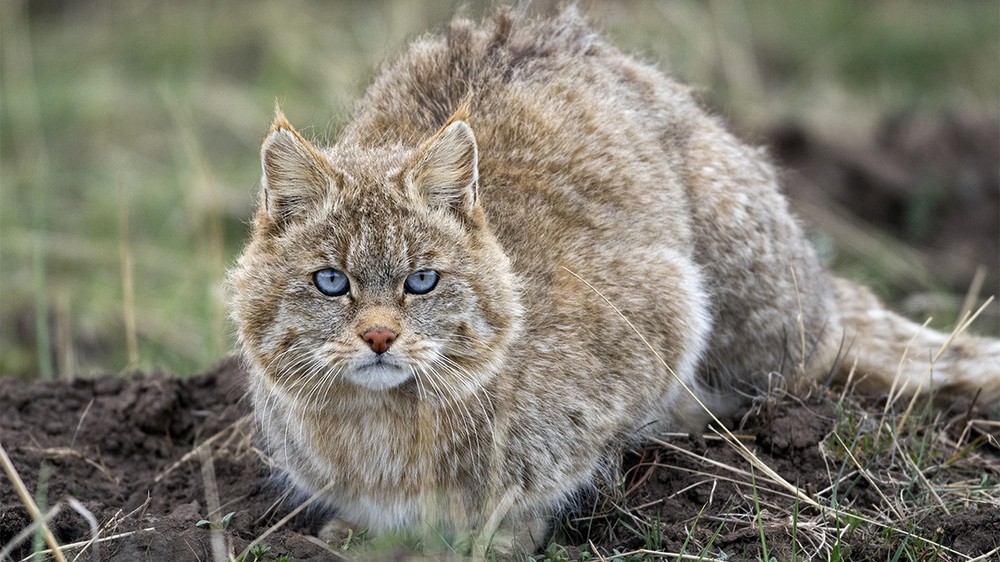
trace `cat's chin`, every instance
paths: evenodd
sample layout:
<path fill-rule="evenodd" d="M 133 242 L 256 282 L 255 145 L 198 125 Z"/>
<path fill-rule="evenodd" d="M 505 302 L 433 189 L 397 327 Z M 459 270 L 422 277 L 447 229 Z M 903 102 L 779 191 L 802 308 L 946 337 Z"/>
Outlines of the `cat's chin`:
<path fill-rule="evenodd" d="M 344 376 L 357 385 L 373 390 L 387 390 L 401 385 L 413 378 L 412 369 L 382 362 L 357 367 L 344 373 Z"/>

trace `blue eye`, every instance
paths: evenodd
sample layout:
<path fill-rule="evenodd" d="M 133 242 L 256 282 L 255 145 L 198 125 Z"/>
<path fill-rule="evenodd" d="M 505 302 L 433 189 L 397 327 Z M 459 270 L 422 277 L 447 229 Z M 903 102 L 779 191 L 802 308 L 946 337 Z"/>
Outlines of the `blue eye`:
<path fill-rule="evenodd" d="M 435 288 L 439 280 L 439 276 L 438 272 L 431 270 L 424 270 L 412 273 L 406 279 L 404 283 L 404 292 L 417 295 L 427 294 Z"/>
<path fill-rule="evenodd" d="M 350 286 L 348 278 L 343 272 L 333 269 L 325 269 L 317 271 L 313 275 L 313 280 L 314 284 L 319 291 L 325 295 L 333 297 L 341 296 L 345 295 L 349 292 Z"/>

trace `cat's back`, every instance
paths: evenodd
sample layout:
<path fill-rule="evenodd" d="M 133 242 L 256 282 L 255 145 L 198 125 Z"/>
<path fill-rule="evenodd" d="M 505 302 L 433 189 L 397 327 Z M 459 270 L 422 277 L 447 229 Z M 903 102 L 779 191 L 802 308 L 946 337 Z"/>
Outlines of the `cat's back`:
<path fill-rule="evenodd" d="M 578 315 L 575 304 L 548 306 L 549 301 L 577 299 L 580 287 L 574 279 L 559 280 L 565 267 L 592 280 L 612 274 L 614 279 L 651 279 L 679 260 L 695 263 L 712 303 L 713 356 L 727 358 L 716 370 L 728 372 L 765 372 L 782 359 L 752 351 L 758 349 L 784 350 L 784 334 L 799 330 L 782 311 L 804 307 L 805 328 L 818 333 L 832 313 L 828 279 L 780 193 L 776 174 L 763 151 L 743 144 L 697 103 L 690 91 L 653 66 L 612 46 L 572 7 L 554 16 L 534 19 L 501 10 L 480 24 L 459 17 L 444 34 L 419 39 L 397 62 L 381 71 L 339 142 L 366 145 L 396 142 L 414 146 L 435 132 L 467 98 L 470 102 L 469 120 L 480 148 L 479 196 L 489 222 L 529 289 L 527 306 L 543 326 L 550 315 L 564 308 L 571 324 Z M 639 282 L 625 289 L 609 281 L 598 289 L 617 302 L 661 303 L 663 292 L 653 283 Z M 663 314 L 637 303 L 634 308 L 654 320 Z"/>
<path fill-rule="evenodd" d="M 610 252 L 620 252 L 619 243 L 626 241 L 637 247 L 659 240 L 676 240 L 678 248 L 691 247 L 686 196 L 679 173 L 686 138 L 701 113 L 685 90 L 658 71 L 609 45 L 573 8 L 553 17 L 532 19 L 501 10 L 482 24 L 461 18 L 454 20 L 445 34 L 428 36 L 415 42 L 401 59 L 381 72 L 338 142 L 366 146 L 397 142 L 414 145 L 438 129 L 467 98 L 470 102 L 469 121 L 476 135 L 480 157 L 480 199 L 493 229 L 519 263 L 529 260 L 534 268 L 563 259 L 573 264 L 575 254 L 591 253 L 594 246 L 606 245 Z M 586 250 L 573 248 L 573 240 L 585 241 Z M 675 217 L 665 226 L 662 216 Z M 538 248 L 541 241 L 547 241 L 547 249 Z M 566 241 L 553 248 L 552 240 Z"/>

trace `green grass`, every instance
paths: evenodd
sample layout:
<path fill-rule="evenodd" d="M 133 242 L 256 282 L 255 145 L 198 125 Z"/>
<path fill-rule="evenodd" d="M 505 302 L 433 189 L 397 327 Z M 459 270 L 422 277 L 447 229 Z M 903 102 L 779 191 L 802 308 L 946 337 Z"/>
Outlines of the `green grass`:
<path fill-rule="evenodd" d="M 258 182 L 258 145 L 277 99 L 291 119 L 313 138 L 332 139 L 375 68 L 414 35 L 445 22 L 454 8 L 450 2 L 237 2 L 3 2 L 0 89 L 0 370 L 5 375 L 48 376 L 159 367 L 184 375 L 205 368 L 233 349 L 221 281 L 244 238 Z M 829 136 L 858 136 L 869 130 L 877 117 L 907 107 L 995 112 L 999 90 L 996 67 L 998 6 L 994 3 L 833 3 L 766 0 L 755 2 L 603 3 L 589 10 L 618 44 L 656 60 L 699 88 L 726 116 L 750 129 L 785 119 L 797 119 Z"/>

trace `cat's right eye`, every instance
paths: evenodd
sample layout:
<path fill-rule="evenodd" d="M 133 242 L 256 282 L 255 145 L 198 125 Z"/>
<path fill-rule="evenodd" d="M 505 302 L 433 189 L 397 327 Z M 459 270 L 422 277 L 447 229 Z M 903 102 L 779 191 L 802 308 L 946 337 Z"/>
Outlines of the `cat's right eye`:
<path fill-rule="evenodd" d="M 320 292 L 326 296 L 335 297 L 346 295 L 349 291 L 350 285 L 348 278 L 344 273 L 335 269 L 330 268 L 317 271 L 313 274 L 313 283 Z"/>

